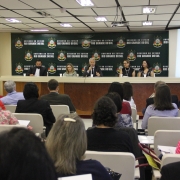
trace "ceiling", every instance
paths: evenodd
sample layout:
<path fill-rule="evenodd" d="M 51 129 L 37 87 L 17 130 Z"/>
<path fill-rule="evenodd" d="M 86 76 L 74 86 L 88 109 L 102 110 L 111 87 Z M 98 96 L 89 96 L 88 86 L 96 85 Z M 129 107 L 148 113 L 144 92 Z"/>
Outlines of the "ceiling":
<path fill-rule="evenodd" d="M 75 0 L 0 0 L 0 32 L 26 33 L 30 33 L 30 29 L 48 29 L 50 33 L 69 33 L 74 32 L 78 33 L 85 32 L 120 32 L 143 31 L 162 31 L 172 29 L 176 29 L 180 28 L 180 0 L 113 0 L 92 0 L 95 6 L 91 7 L 83 7 L 78 4 Z M 111 24 L 114 20 L 116 13 L 116 7 L 122 7 L 124 22 L 125 21 L 129 21 L 129 27 L 111 27 Z M 148 5 L 157 6 L 156 13 L 152 15 L 146 15 L 142 14 L 142 7 Z M 97 22 L 94 18 L 98 16 L 105 16 L 108 22 Z M 15 18 L 23 23 L 12 23 L 5 20 L 7 18 Z M 153 21 L 153 26 L 142 26 L 142 21 Z M 74 27 L 70 28 L 61 27 L 59 23 L 69 23 Z M 49 16 L 45 17 L 37 13 L 37 11 L 41 11 L 46 12 Z M 121 19 L 120 12 L 119 13 L 119 20 Z"/>

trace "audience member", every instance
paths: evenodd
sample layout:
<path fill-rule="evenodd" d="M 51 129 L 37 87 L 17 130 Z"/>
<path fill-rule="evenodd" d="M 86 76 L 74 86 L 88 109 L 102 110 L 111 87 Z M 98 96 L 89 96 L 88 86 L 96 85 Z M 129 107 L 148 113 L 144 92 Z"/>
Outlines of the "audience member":
<path fill-rule="evenodd" d="M 124 67 L 121 69 L 120 70 L 119 76 L 120 75 L 122 74 L 123 76 L 134 77 L 135 77 L 135 70 L 131 67 L 130 66 L 130 61 L 128 60 L 124 60 L 123 63 Z"/>
<path fill-rule="evenodd" d="M 46 142 L 46 146 L 49 153 L 54 162 L 59 177 L 61 177 L 73 175 L 92 174 L 93 180 L 111 180 L 111 178 L 104 167 L 97 161 L 95 160 L 82 160 L 84 159 L 84 155 L 87 147 L 87 141 L 84 123 L 83 122 L 80 117 L 79 117 L 75 114 L 71 114 L 69 115 L 61 115 L 54 125 L 51 131 L 50 132 Z"/>
<path fill-rule="evenodd" d="M 52 105 L 68 105 L 71 112 L 75 112 L 76 110 L 69 96 L 65 94 L 60 94 L 58 93 L 59 89 L 59 84 L 57 80 L 53 79 L 52 79 L 48 81 L 47 86 L 48 84 L 48 89 L 50 92 L 49 94 L 41 96 L 40 99 L 45 100 L 46 100 Z"/>
<path fill-rule="evenodd" d="M 57 177 L 53 163 L 48 154 L 44 146 L 39 138 L 35 136 L 32 132 L 26 129 L 22 128 L 13 128 L 11 131 L 2 133 L 0 135 L 0 179 L 3 180 L 57 180 L 56 176 Z"/>
<path fill-rule="evenodd" d="M 19 100 L 17 104 L 16 111 L 14 112 L 19 113 L 37 113 L 42 115 L 44 123 L 44 125 L 46 128 L 46 134 L 47 136 L 52 126 L 55 121 L 55 118 L 52 112 L 52 110 L 48 101 L 44 100 L 38 100 L 39 95 L 38 92 L 38 88 L 36 84 L 31 82 L 25 84 L 23 92 L 25 99 L 26 100 Z"/>
<path fill-rule="evenodd" d="M 95 104 L 94 110 L 92 115 L 93 123 L 96 127 L 90 128 L 87 130 L 88 150 L 96 151 L 123 152 L 130 152 L 134 154 L 131 140 L 128 134 L 127 133 L 113 128 L 117 122 L 117 114 L 116 116 L 117 110 L 116 106 L 114 103 L 109 97 L 104 96 L 99 99 L 98 100 Z"/>
<path fill-rule="evenodd" d="M 130 115 L 128 114 L 122 114 L 120 113 L 122 106 L 122 102 L 121 98 L 118 93 L 114 92 L 111 92 L 107 94 L 104 96 L 108 97 L 113 101 L 117 108 L 117 122 L 114 127 L 133 127 L 132 119 Z"/>
<path fill-rule="evenodd" d="M 36 62 L 35 67 L 30 67 L 29 71 L 27 73 L 28 76 L 47 76 L 47 71 L 46 67 L 42 67 L 42 61 L 40 60 L 36 60 Z"/>
<path fill-rule="evenodd" d="M 154 99 L 154 103 L 153 105 L 149 105 L 146 110 L 142 122 L 142 129 L 147 129 L 148 121 L 149 117 L 153 116 L 168 117 L 177 117 L 178 115 L 178 109 L 176 104 L 172 103 L 171 99 L 171 95 L 169 87 L 165 84 L 159 84 L 161 85 L 157 86 Z"/>
<path fill-rule="evenodd" d="M 74 71 L 74 66 L 70 63 L 69 62 L 66 66 L 66 72 L 62 75 L 65 76 L 69 77 L 70 75 L 70 77 L 75 76 L 77 76 L 77 74 L 75 70 Z"/>
<path fill-rule="evenodd" d="M 99 66 L 97 64 L 96 66 L 95 58 L 90 58 L 89 61 L 89 66 L 86 67 L 83 74 L 84 78 L 85 76 L 89 76 L 93 75 L 93 77 L 98 76 L 98 77 L 103 76 L 102 72 Z"/>
<path fill-rule="evenodd" d="M 6 81 L 4 84 L 4 88 L 5 90 L 8 94 L 5 96 L 1 98 L 0 99 L 4 105 L 16 105 L 18 101 L 19 100 L 23 100 L 24 98 L 23 93 L 21 92 L 16 92 L 16 83 L 14 81 L 8 80 L 10 81 Z"/>
<path fill-rule="evenodd" d="M 0 112 L 0 124 L 13 125 L 19 124 L 18 120 L 10 111 L 4 110 L 1 109 Z"/>
<path fill-rule="evenodd" d="M 6 108 L 0 99 L 0 110 L 3 109 L 1 110 L 6 110 Z"/>
<path fill-rule="evenodd" d="M 123 89 L 122 83 L 121 85 L 119 82 L 112 82 L 108 90 L 108 94 L 110 92 L 117 92 L 120 96 L 123 101 L 124 96 Z M 131 113 L 131 108 L 129 102 L 124 102 L 126 101 L 122 102 L 122 108 L 120 112 L 122 114 L 127 114 L 131 115 L 132 111 Z"/>
<path fill-rule="evenodd" d="M 131 84 L 132 83 L 126 82 L 124 82 L 123 85 L 123 97 L 124 97 L 123 101 L 131 103 L 130 104 L 131 108 L 135 108 L 136 110 L 136 105 L 133 99 L 133 88 Z"/>
<path fill-rule="evenodd" d="M 154 72 L 153 72 L 149 62 L 147 60 L 143 60 L 142 63 L 141 69 L 140 67 L 138 74 L 136 75 L 139 77 L 145 77 L 143 76 L 148 77 L 154 77 Z"/>

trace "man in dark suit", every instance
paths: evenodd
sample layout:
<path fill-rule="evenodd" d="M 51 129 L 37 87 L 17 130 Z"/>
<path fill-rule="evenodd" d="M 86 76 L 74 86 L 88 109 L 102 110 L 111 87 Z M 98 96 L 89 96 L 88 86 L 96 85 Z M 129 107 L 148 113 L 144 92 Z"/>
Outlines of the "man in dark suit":
<path fill-rule="evenodd" d="M 52 79 L 48 81 L 48 89 L 50 92 L 49 94 L 41 96 L 40 99 L 47 100 L 50 104 L 51 105 L 68 105 L 70 110 L 70 112 L 76 112 L 76 110 L 69 96 L 65 94 L 60 94 L 58 93 L 59 89 L 59 84 L 57 80 L 53 79 Z"/>
<path fill-rule="evenodd" d="M 146 100 L 146 108 L 142 110 L 143 115 L 144 114 L 146 110 L 146 109 L 149 105 L 154 104 L 154 99 L 155 93 L 154 93 L 147 99 Z M 174 102 L 177 106 L 178 107 L 179 107 L 179 103 L 177 95 L 171 95 L 172 101 L 173 104 Z M 161 81 L 157 81 L 154 86 L 154 92 L 156 92 L 156 88 L 161 84 L 167 84 L 165 82 Z"/>
<path fill-rule="evenodd" d="M 90 58 L 89 61 L 89 66 L 86 67 L 83 74 L 84 78 L 86 75 L 87 77 L 93 75 L 93 77 L 98 76 L 98 77 L 103 76 L 102 72 L 100 68 L 100 67 L 95 64 L 95 59 L 94 58 Z"/>
<path fill-rule="evenodd" d="M 28 76 L 47 76 L 47 69 L 44 67 L 42 67 L 42 61 L 40 60 L 36 60 L 36 64 L 35 65 L 37 66 L 33 67 L 30 67 L 29 71 L 27 73 Z"/>

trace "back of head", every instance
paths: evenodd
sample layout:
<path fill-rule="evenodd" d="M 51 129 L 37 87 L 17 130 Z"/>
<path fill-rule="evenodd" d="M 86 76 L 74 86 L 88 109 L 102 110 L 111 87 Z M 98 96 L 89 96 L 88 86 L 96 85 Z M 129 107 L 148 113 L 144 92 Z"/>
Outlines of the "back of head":
<path fill-rule="evenodd" d="M 4 89 L 9 93 L 13 92 L 14 90 L 15 92 L 16 86 L 16 85 L 14 81 L 8 80 L 10 81 L 6 81 L 4 84 Z"/>
<path fill-rule="evenodd" d="M 38 98 L 39 96 L 38 92 L 38 88 L 36 84 L 32 82 L 27 82 L 29 83 L 26 83 L 24 87 L 23 94 L 26 100 L 27 99 L 34 98 Z"/>
<path fill-rule="evenodd" d="M 1 180 L 15 180 L 13 179 L 22 180 L 51 180 L 49 179 L 55 180 L 56 178 L 56 174 L 55 169 L 53 163 L 48 154 L 44 146 L 39 138 L 35 136 L 32 132 L 26 129 L 22 128 L 15 128 L 11 130 L 12 131 L 1 133 L 0 136 L 0 174 Z"/>
<path fill-rule="evenodd" d="M 56 171 L 62 174 L 75 174 L 76 172 L 76 161 L 82 159 L 85 152 L 87 148 L 87 141 L 85 127 L 83 122 L 79 116 L 75 114 L 72 114 L 68 115 L 62 115 L 58 117 L 58 119 L 53 126 L 47 138 L 46 145 L 48 151 L 50 155 L 54 162 L 56 169 Z"/>
<path fill-rule="evenodd" d="M 110 92 L 115 92 L 119 94 L 122 100 L 123 98 L 123 86 L 118 82 L 115 82 L 111 83 L 111 84 L 108 90 L 108 94 Z"/>
<path fill-rule="evenodd" d="M 53 79 L 52 79 L 48 81 L 48 86 L 49 90 L 56 90 L 56 88 L 57 88 L 59 84 L 57 80 Z"/>
<path fill-rule="evenodd" d="M 170 110 L 174 109 L 174 105 L 173 107 L 172 102 L 171 95 L 169 87 L 165 84 L 159 84 L 156 89 L 156 91 L 154 99 L 154 103 L 155 109 L 160 110 Z"/>
<path fill-rule="evenodd" d="M 109 97 L 104 96 L 97 100 L 97 102 L 95 104 L 94 110 L 92 116 L 94 126 L 95 125 L 103 125 L 108 127 L 112 127 L 116 124 L 117 120 L 117 115 L 116 117 L 117 110 L 116 105 L 114 103 Z"/>
<path fill-rule="evenodd" d="M 111 92 L 107 94 L 104 96 L 108 97 L 113 101 L 117 108 L 117 113 L 121 111 L 122 107 L 122 102 L 121 98 L 118 93 L 114 92 Z"/>
<path fill-rule="evenodd" d="M 123 85 L 123 91 L 124 99 L 128 101 L 130 101 L 132 96 L 133 96 L 133 89 L 131 83 L 127 82 L 124 82 Z"/>
<path fill-rule="evenodd" d="M 157 87 L 161 84 L 167 85 L 166 84 L 164 81 L 157 81 L 154 85 L 154 89 L 155 91 Z"/>

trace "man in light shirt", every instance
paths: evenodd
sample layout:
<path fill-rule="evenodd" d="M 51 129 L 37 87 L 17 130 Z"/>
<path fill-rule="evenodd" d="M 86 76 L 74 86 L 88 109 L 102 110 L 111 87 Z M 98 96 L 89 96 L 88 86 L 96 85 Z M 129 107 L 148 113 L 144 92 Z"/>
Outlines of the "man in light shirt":
<path fill-rule="evenodd" d="M 4 105 L 17 105 L 18 100 L 24 100 L 24 97 L 22 92 L 16 92 L 16 84 L 15 82 L 10 80 L 11 81 L 6 81 L 4 84 L 4 88 L 8 94 L 5 96 L 1 98 L 0 99 Z"/>
<path fill-rule="evenodd" d="M 47 76 L 47 69 L 44 67 L 42 67 L 42 61 L 40 60 L 36 60 L 36 64 L 35 65 L 37 66 L 33 67 L 30 67 L 29 71 L 28 71 L 27 75 L 32 76 Z"/>

